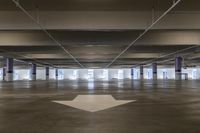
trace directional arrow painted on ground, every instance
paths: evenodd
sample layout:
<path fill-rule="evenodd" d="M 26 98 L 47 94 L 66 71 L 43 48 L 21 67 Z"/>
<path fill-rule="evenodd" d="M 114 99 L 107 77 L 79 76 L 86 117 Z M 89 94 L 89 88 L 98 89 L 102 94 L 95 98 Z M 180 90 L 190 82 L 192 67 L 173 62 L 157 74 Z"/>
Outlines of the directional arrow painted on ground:
<path fill-rule="evenodd" d="M 70 101 L 53 101 L 53 102 L 68 106 L 78 109 L 90 112 L 95 112 L 104 110 L 118 106 L 132 102 L 134 102 L 137 100 L 118 100 L 114 99 L 111 95 L 78 95 L 74 100 Z"/>

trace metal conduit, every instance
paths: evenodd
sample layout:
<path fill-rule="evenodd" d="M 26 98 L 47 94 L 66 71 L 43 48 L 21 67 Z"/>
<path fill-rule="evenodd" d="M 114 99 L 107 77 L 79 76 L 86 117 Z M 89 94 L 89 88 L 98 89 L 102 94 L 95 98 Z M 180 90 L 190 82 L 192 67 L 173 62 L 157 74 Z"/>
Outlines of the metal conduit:
<path fill-rule="evenodd" d="M 45 32 L 48 37 L 53 41 L 66 53 L 77 63 L 78 63 L 79 66 L 83 68 L 85 67 L 70 53 L 66 48 L 65 50 L 65 48 L 62 44 L 55 39 L 43 26 L 27 11 L 21 6 L 17 0 L 12 0 L 16 5 L 20 10 L 21 8 L 21 11 L 25 13 L 31 20 L 39 26 L 41 30 Z"/>
<path fill-rule="evenodd" d="M 104 67 L 106 68 L 110 67 L 119 57 L 123 54 L 132 46 L 146 34 L 150 29 L 154 26 L 162 19 L 175 7 L 177 6 L 175 5 L 177 5 L 182 1 L 180 0 L 176 0 L 178 1 L 174 2 L 172 6 L 166 11 L 154 22 L 147 28 L 146 28 L 144 32 L 142 33 L 133 41 L 120 53 L 107 65 Z"/>

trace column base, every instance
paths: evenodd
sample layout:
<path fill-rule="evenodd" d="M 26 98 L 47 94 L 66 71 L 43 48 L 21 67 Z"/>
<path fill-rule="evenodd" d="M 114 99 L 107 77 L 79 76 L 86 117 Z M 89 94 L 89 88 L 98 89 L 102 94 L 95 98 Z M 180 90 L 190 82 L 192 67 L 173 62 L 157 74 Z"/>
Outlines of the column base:
<path fill-rule="evenodd" d="M 140 80 L 143 80 L 144 78 L 144 76 L 142 75 L 140 75 Z"/>
<path fill-rule="evenodd" d="M 182 76 L 181 73 L 175 73 L 175 80 L 182 80 Z"/>
<path fill-rule="evenodd" d="M 153 74 L 153 80 L 157 80 L 157 74 Z"/>
<path fill-rule="evenodd" d="M 31 78 L 32 81 L 35 81 L 36 79 L 36 75 L 32 75 Z"/>
<path fill-rule="evenodd" d="M 5 81 L 6 80 L 6 76 L 3 76 L 3 79 L 1 80 Z"/>
<path fill-rule="evenodd" d="M 46 80 L 49 80 L 49 76 L 46 76 Z"/>
<path fill-rule="evenodd" d="M 8 81 L 13 81 L 13 73 L 7 73 L 5 77 L 5 80 Z"/>

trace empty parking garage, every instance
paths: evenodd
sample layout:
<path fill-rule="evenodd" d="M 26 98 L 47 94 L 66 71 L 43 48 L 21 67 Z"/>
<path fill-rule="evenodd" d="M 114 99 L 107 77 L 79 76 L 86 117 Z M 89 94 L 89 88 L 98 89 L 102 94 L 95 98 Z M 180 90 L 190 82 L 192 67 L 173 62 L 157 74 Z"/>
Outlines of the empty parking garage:
<path fill-rule="evenodd" d="M 200 45 L 200 1 L 196 0 L 74 0 L 0 0 L 0 133 L 86 133 L 90 132 L 101 133 L 200 133 Z"/>

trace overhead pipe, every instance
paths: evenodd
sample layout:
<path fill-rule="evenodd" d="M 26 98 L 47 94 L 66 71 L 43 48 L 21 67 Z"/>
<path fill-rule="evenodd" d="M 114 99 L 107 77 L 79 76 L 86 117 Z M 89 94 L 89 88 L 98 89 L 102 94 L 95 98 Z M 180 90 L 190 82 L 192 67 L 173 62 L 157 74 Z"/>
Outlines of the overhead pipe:
<path fill-rule="evenodd" d="M 147 28 L 146 28 L 144 32 L 142 33 L 133 41 L 120 53 L 107 65 L 104 67 L 106 68 L 110 67 L 118 58 L 128 50 L 131 46 L 135 45 L 137 41 L 141 39 L 150 29 L 154 26 L 162 19 L 175 7 L 177 6 L 175 5 L 177 5 L 182 1 L 180 0 L 175 1 L 177 2 L 174 1 L 172 6 L 166 11 L 155 21 Z"/>
<path fill-rule="evenodd" d="M 48 30 L 44 28 L 39 22 L 40 21 L 38 21 L 27 11 L 20 5 L 19 1 L 15 0 L 12 0 L 16 5 L 20 10 L 21 8 L 21 11 L 25 13 L 34 23 L 38 25 L 43 32 L 45 32 L 48 37 L 53 41 L 67 54 L 77 63 L 78 63 L 79 66 L 83 68 L 85 67 L 70 53 L 59 41 L 58 41 L 47 31 Z"/>

